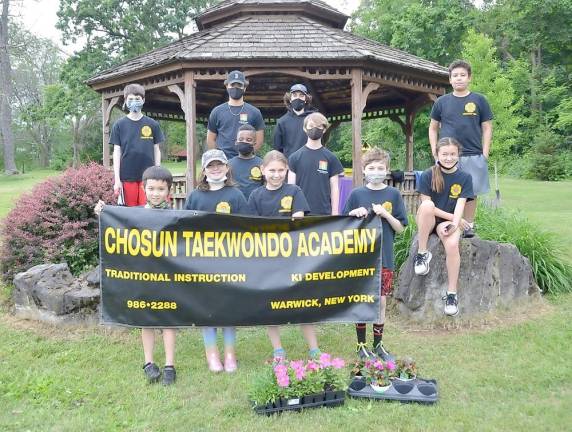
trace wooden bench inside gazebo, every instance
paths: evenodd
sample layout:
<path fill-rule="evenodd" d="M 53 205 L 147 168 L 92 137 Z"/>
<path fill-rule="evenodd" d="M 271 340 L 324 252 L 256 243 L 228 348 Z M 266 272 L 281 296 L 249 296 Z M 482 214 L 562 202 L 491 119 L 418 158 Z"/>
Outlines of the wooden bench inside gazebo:
<path fill-rule="evenodd" d="M 448 71 L 440 65 L 353 34 L 344 30 L 348 17 L 319 0 L 226 0 L 207 10 L 195 19 L 199 31 L 177 41 L 127 61 L 90 79 L 87 83 L 102 96 L 103 131 L 103 161 L 106 166 L 110 166 L 110 117 L 112 109 L 122 105 L 122 90 L 126 84 L 136 82 L 146 88 L 145 113 L 156 119 L 185 121 L 186 127 L 187 161 L 186 175 L 175 182 L 174 193 L 179 207 L 187 192 L 188 186 L 196 183 L 196 165 L 198 146 L 195 129 L 198 122 L 206 123 L 211 109 L 226 100 L 227 96 L 223 82 L 228 72 L 235 69 L 243 70 L 250 82 L 244 99 L 260 109 L 269 124 L 284 114 L 283 96 L 293 83 L 302 82 L 311 91 L 314 106 L 328 117 L 333 127 L 347 121 L 352 123 L 353 165 L 353 185 L 362 185 L 360 158 L 362 153 L 361 120 L 385 117 L 397 122 L 403 131 L 406 160 L 405 181 L 395 185 L 401 190 L 409 211 L 414 211 L 417 205 L 413 167 L 413 125 L 418 111 L 444 93 L 448 82 Z"/>

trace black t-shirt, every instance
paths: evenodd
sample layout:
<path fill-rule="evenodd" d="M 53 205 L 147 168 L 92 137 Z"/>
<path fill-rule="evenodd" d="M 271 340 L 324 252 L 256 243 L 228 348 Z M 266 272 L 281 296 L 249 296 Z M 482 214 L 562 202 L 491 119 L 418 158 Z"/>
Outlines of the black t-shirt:
<path fill-rule="evenodd" d="M 264 216 L 268 217 L 279 216 L 289 217 L 294 213 L 301 211 L 305 213 L 309 212 L 310 208 L 302 191 L 298 186 L 286 183 L 276 190 L 269 190 L 263 186 L 258 188 L 251 194 L 248 202 L 250 210 L 254 215 Z"/>
<path fill-rule="evenodd" d="M 244 159 L 237 156 L 228 161 L 232 171 L 232 177 L 238 184 L 239 189 L 244 195 L 247 200 L 252 192 L 263 184 L 263 179 L 260 167 L 262 163 L 262 159 L 258 156 L 248 159 Z"/>
<path fill-rule="evenodd" d="M 193 190 L 187 198 L 184 208 L 188 210 L 196 210 L 214 213 L 239 214 L 249 214 L 248 206 L 243 194 L 238 188 L 230 186 L 226 186 L 221 189 L 214 191 L 209 191 Z"/>
<path fill-rule="evenodd" d="M 483 95 L 471 92 L 467 96 L 459 97 L 449 94 L 439 97 L 433 106 L 431 113 L 431 118 L 441 123 L 439 138 L 450 137 L 457 139 L 461 144 L 463 148 L 462 154 L 466 156 L 482 154 L 482 133 L 481 124 L 486 121 L 493 120 L 493 115 L 489 103 Z"/>
<path fill-rule="evenodd" d="M 216 140 L 217 148 L 223 150 L 228 159 L 237 156 L 238 154 L 235 144 L 239 127 L 242 125 L 249 124 L 254 127 L 257 131 L 264 129 L 265 124 L 260 110 L 252 105 L 245 102 L 242 106 L 231 106 L 226 102 L 212 109 L 209 118 L 207 128 L 212 132 L 217 134 Z"/>
<path fill-rule="evenodd" d="M 305 145 L 308 139 L 307 135 L 303 128 L 303 124 L 306 117 L 310 114 L 317 111 L 311 107 L 307 107 L 302 114 L 298 115 L 289 108 L 288 112 L 278 119 L 274 130 L 273 143 L 273 148 L 283 153 L 287 158 L 297 150 Z"/>
<path fill-rule="evenodd" d="M 381 190 L 373 190 L 363 186 L 353 190 L 347 200 L 344 209 L 343 214 L 349 214 L 350 211 L 360 207 L 364 207 L 372 212 L 372 204 L 380 204 L 394 217 L 401 222 L 404 227 L 408 224 L 407 214 L 404 203 L 399 190 L 393 187 L 389 186 Z M 395 266 L 394 261 L 394 242 L 395 232 L 389 223 L 385 218 L 381 218 L 383 231 L 382 246 L 382 267 L 393 270 Z"/>
<path fill-rule="evenodd" d="M 330 215 L 332 210 L 331 207 L 331 195 L 330 178 L 343 173 L 343 168 L 338 158 L 330 151 L 324 147 L 314 150 L 304 146 L 289 156 L 289 167 L 292 172 L 296 174 L 296 184 L 302 189 L 310 207 L 310 213 L 314 215 Z"/>
<path fill-rule="evenodd" d="M 458 169 L 453 173 L 449 174 L 442 172 L 444 180 L 444 187 L 442 192 L 438 193 L 431 190 L 432 173 L 431 168 L 422 173 L 419 183 L 416 188 L 419 193 L 430 197 L 436 207 L 448 213 L 454 213 L 458 198 L 470 198 L 474 196 L 473 191 L 471 175 Z"/>
<path fill-rule="evenodd" d="M 164 136 L 157 121 L 145 116 L 135 122 L 126 116 L 115 122 L 112 128 L 110 139 L 110 144 L 121 146 L 120 181 L 141 181 L 143 172 L 148 168 L 155 165 L 154 156 L 154 145 L 164 142 Z"/>

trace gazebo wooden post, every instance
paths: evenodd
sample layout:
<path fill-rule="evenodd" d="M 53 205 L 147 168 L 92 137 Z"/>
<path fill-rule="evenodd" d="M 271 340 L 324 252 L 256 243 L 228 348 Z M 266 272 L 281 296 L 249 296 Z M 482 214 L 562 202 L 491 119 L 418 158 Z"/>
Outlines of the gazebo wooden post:
<path fill-rule="evenodd" d="M 414 122 L 416 115 L 416 111 L 406 109 L 405 116 L 405 123 L 404 130 L 406 141 L 406 171 L 413 171 L 413 157 L 414 141 L 413 130 Z"/>
<path fill-rule="evenodd" d="M 361 157 L 362 153 L 361 128 L 362 115 L 363 111 L 362 104 L 362 85 L 363 71 L 360 69 L 352 69 L 351 74 L 351 102 L 352 124 L 352 155 L 353 187 L 362 186 Z"/>
<path fill-rule="evenodd" d="M 187 193 L 196 186 L 197 177 L 195 172 L 196 164 L 196 150 L 197 146 L 196 137 L 196 83 L 193 71 L 186 71 L 184 75 L 184 105 L 186 132 L 187 160 L 186 178 L 187 182 Z"/>
<path fill-rule="evenodd" d="M 105 168 L 110 169 L 110 151 L 109 147 L 110 135 L 110 116 L 113 108 L 117 103 L 120 97 L 114 97 L 109 100 L 102 94 L 102 130 L 103 160 L 103 164 Z"/>

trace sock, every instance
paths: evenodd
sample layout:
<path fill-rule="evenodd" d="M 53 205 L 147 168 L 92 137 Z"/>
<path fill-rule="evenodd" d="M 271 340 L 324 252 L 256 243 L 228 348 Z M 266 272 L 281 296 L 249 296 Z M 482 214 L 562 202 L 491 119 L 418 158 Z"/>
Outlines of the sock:
<path fill-rule="evenodd" d="M 310 350 L 309 351 L 309 355 L 311 358 L 315 358 L 319 356 L 321 354 L 321 350 L 319 348 L 315 348 Z"/>
<path fill-rule="evenodd" d="M 373 347 L 377 346 L 381 343 L 383 335 L 384 328 L 384 324 L 373 324 Z"/>
<path fill-rule="evenodd" d="M 174 365 L 166 365 L 165 364 L 164 369 L 174 369 Z"/>
<path fill-rule="evenodd" d="M 366 324 L 364 323 L 356 323 L 355 328 L 356 326 L 356 330 L 357 340 L 358 344 L 365 344 L 366 342 Z"/>
<path fill-rule="evenodd" d="M 227 346 L 233 346 L 235 345 L 236 335 L 236 328 L 232 327 L 224 327 L 223 329 L 224 345 Z"/>
<path fill-rule="evenodd" d="M 427 250 L 423 250 L 422 252 L 422 250 L 418 250 L 418 254 L 424 254 L 428 252 Z"/>
<path fill-rule="evenodd" d="M 149 363 L 144 364 L 143 369 L 144 369 L 148 366 L 152 364 L 152 362 L 147 362 Z"/>
<path fill-rule="evenodd" d="M 216 344 L 217 333 L 217 329 L 213 327 L 204 327 L 202 331 L 204 343 L 205 347 L 209 348 L 215 346 Z"/>
<path fill-rule="evenodd" d="M 286 354 L 285 350 L 281 347 L 280 348 L 274 349 L 273 352 L 273 356 L 274 358 L 279 357 L 286 358 Z"/>

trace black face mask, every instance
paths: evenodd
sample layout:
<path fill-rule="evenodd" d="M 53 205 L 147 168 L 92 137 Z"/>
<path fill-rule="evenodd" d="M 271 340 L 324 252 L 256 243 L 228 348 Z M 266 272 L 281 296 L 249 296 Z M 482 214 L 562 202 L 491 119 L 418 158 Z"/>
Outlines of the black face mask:
<path fill-rule="evenodd" d="M 443 165 L 440 161 L 437 161 L 438 165 L 442 168 L 446 170 L 449 170 L 455 167 L 458 163 L 458 161 L 457 161 L 452 165 L 448 167 Z"/>
<path fill-rule="evenodd" d="M 307 131 L 307 133 L 308 137 L 313 140 L 317 140 L 321 138 L 323 136 L 324 132 L 324 130 L 319 128 L 312 128 Z"/>
<path fill-rule="evenodd" d="M 231 99 L 237 100 L 241 99 L 244 93 L 244 89 L 240 88 L 232 87 L 233 88 L 228 88 L 227 91 L 228 94 Z"/>
<path fill-rule="evenodd" d="M 238 152 L 242 155 L 248 155 L 252 154 L 254 150 L 254 145 L 251 143 L 238 141 L 237 140 L 236 145 Z"/>
<path fill-rule="evenodd" d="M 297 98 L 293 100 L 292 100 L 290 104 L 293 110 L 298 111 L 302 110 L 305 106 L 305 101 L 298 98 Z"/>

